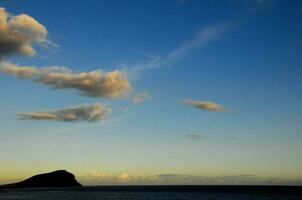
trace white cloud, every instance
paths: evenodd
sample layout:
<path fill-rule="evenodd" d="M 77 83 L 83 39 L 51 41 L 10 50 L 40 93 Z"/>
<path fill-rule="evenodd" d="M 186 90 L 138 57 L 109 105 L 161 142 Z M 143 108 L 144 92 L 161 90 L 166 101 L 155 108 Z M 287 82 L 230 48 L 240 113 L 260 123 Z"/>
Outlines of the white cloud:
<path fill-rule="evenodd" d="M 101 104 L 95 104 L 91 105 L 83 105 L 71 107 L 55 110 L 49 110 L 37 112 L 30 112 L 20 113 L 18 114 L 19 118 L 20 119 L 41 120 L 46 120 L 67 121 L 83 121 L 94 122 L 99 121 L 103 119 L 108 116 L 111 112 L 110 108 Z"/>
<path fill-rule="evenodd" d="M 53 89 L 67 89 L 67 88 L 79 90 L 81 95 L 96 97 L 116 98 L 121 97 L 128 93 L 131 89 L 131 85 L 127 78 L 126 73 L 118 70 L 106 72 L 99 70 L 92 71 L 88 72 L 81 72 L 77 73 L 68 68 L 55 66 L 49 67 L 38 68 L 33 66 L 21 66 L 7 62 L 2 61 L 0 64 L 0 71 L 13 75 L 20 78 L 26 79 L 30 79 L 36 82 L 52 86 Z"/>

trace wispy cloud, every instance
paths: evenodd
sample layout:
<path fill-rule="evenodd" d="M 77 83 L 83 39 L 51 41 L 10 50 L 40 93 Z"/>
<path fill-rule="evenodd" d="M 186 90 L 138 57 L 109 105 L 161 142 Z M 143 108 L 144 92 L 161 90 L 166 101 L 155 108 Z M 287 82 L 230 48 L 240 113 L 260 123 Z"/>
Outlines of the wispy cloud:
<path fill-rule="evenodd" d="M 49 40 L 47 40 L 47 29 L 41 24 L 29 15 L 23 14 L 18 15 L 14 16 L 8 13 L 4 8 L 0 7 L 0 59 L 6 56 L 12 55 L 14 54 L 18 55 L 35 56 L 36 52 L 32 45 L 35 43 L 45 46 L 45 45 L 54 44 Z"/>
<path fill-rule="evenodd" d="M 48 85 L 49 85 L 54 89 L 67 89 L 67 88 L 79 90 L 81 95 L 96 97 L 116 98 L 121 97 L 128 93 L 131 89 L 131 85 L 127 78 L 126 73 L 118 70 L 106 72 L 99 70 L 92 71 L 88 72 L 75 72 L 68 68 L 55 66 L 49 67 L 38 68 L 33 66 L 21 66 L 7 62 L 2 61 L 0 64 L 0 71 L 6 73 L 13 75 L 20 78 L 33 80 L 33 81 Z"/>
<path fill-rule="evenodd" d="M 133 77 L 135 77 L 143 71 L 145 70 L 149 70 L 159 68 L 175 62 L 182 59 L 184 57 L 189 53 L 194 50 L 202 47 L 206 44 L 214 40 L 219 38 L 229 30 L 236 23 L 227 22 L 229 23 L 220 23 L 202 28 L 195 34 L 194 38 L 191 39 L 187 41 L 182 44 L 177 48 L 171 51 L 164 56 L 155 56 L 149 61 L 141 63 L 129 69 L 129 74 Z"/>
<path fill-rule="evenodd" d="M 277 1 L 267 0 L 240 0 L 239 3 L 243 8 L 243 9 L 244 14 L 252 14 L 261 10 L 262 9 L 268 8 L 273 5 Z"/>
<path fill-rule="evenodd" d="M 141 92 L 137 94 L 133 96 L 132 95 L 131 101 L 136 104 L 142 103 L 146 100 L 150 99 L 151 97 L 151 95 L 147 92 Z"/>
<path fill-rule="evenodd" d="M 281 178 L 271 177 L 261 177 L 249 174 L 235 175 L 212 176 L 196 176 L 192 175 L 172 174 L 161 174 L 153 177 L 150 177 L 159 182 L 162 182 L 166 184 L 198 184 L 196 185 L 202 184 L 200 185 L 205 184 L 209 185 L 214 184 L 234 184 L 243 185 L 247 184 L 250 185 L 254 184 L 257 185 L 261 184 L 268 185 L 279 185 L 285 184 L 283 185 L 290 184 L 301 184 L 301 180 L 294 180 Z"/>
<path fill-rule="evenodd" d="M 187 134 L 186 136 L 191 139 L 196 140 L 201 140 L 201 138 L 202 138 L 200 134 Z"/>
<path fill-rule="evenodd" d="M 81 121 L 94 122 L 99 121 L 103 119 L 108 116 L 111 112 L 110 108 L 104 105 L 100 104 L 95 104 L 91 105 L 83 105 L 66 108 L 55 110 L 49 110 L 37 112 L 31 112 L 19 113 L 18 115 L 19 119 L 42 120 L 46 120 L 67 121 Z"/>
<path fill-rule="evenodd" d="M 225 110 L 224 106 L 218 104 L 210 101 L 206 101 L 196 100 L 186 99 L 188 100 L 181 100 L 182 103 L 186 105 L 193 106 L 199 109 L 207 110 L 212 111 L 226 111 L 226 108 Z"/>

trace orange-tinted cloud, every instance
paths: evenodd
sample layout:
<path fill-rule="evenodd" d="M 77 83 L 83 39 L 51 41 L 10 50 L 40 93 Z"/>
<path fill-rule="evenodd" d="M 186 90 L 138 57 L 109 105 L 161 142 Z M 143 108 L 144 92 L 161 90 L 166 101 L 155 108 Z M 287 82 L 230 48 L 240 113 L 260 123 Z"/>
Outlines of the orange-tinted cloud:
<path fill-rule="evenodd" d="M 29 15 L 23 14 L 18 15 L 14 16 L 6 12 L 5 8 L 0 7 L 0 58 L 14 54 L 24 55 L 28 56 L 32 56 L 36 54 L 35 49 L 31 46 L 35 43 L 43 44 L 44 43 L 48 43 L 47 38 L 47 29 L 41 24 Z"/>
<path fill-rule="evenodd" d="M 88 72 L 75 72 L 68 68 L 55 66 L 49 67 L 38 68 L 33 66 L 21 66 L 7 62 L 2 61 L 0 64 L 0 71 L 13 75 L 20 78 L 33 80 L 33 81 L 48 85 L 49 85 L 54 89 L 75 89 L 81 92 L 79 93 L 86 96 L 98 97 L 115 98 L 121 97 L 128 93 L 131 89 L 131 85 L 127 78 L 127 76 L 124 72 L 117 70 L 106 72 L 99 70 L 92 71 Z"/>
<path fill-rule="evenodd" d="M 104 105 L 100 104 L 94 104 L 92 105 L 83 105 L 71 107 L 55 110 L 49 110 L 37 112 L 30 112 L 20 113 L 18 114 L 19 118 L 20 119 L 41 120 L 45 120 L 66 121 L 81 121 L 94 122 L 99 121 L 103 119 L 108 116 L 111 112 L 110 108 Z"/>
<path fill-rule="evenodd" d="M 200 109 L 212 111 L 226 111 L 226 108 L 225 110 L 224 106 L 218 104 L 210 101 L 206 101 L 196 100 L 186 99 L 188 100 L 183 100 L 181 101 L 183 104 L 193 106 Z"/>

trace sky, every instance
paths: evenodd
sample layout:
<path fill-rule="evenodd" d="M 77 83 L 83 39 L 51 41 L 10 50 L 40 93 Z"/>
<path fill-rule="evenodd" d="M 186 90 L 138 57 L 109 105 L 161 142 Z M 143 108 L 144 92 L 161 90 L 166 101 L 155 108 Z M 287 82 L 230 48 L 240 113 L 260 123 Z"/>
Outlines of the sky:
<path fill-rule="evenodd" d="M 150 1 L 142 0 L 120 1 L 83 1 L 34 1 L 1 0 L 0 8 L 0 184 L 10 183 L 40 173 L 63 169 L 73 172 L 83 185 L 158 184 L 279 184 L 302 185 L 302 134 L 302 78 L 302 2 L 297 0 L 259 0 L 207 1 L 184 0 Z"/>

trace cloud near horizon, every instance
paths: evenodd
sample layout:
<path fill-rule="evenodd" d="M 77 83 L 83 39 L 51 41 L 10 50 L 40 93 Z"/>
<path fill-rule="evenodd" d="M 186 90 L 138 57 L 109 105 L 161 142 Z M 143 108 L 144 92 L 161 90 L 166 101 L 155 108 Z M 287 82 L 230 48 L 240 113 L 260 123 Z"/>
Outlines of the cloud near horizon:
<path fill-rule="evenodd" d="M 127 76 L 124 72 L 117 70 L 106 72 L 99 70 L 92 71 L 86 72 L 75 72 L 68 68 L 55 66 L 38 68 L 33 66 L 21 66 L 7 62 L 2 61 L 0 64 L 0 71 L 6 73 L 13 75 L 19 78 L 25 79 L 29 79 L 42 84 L 49 85 L 54 89 L 74 89 L 79 90 L 81 95 L 89 96 L 94 97 L 117 98 L 122 97 L 131 91 L 131 85 L 127 78 Z"/>
<path fill-rule="evenodd" d="M 223 185 L 227 184 L 250 185 L 301 185 L 302 180 L 298 179 L 281 178 L 273 177 L 261 177 L 249 174 L 235 175 L 208 176 L 189 175 L 183 174 L 162 174 L 147 176 L 133 176 L 125 172 L 121 174 L 111 174 L 93 173 L 82 176 L 76 177 L 80 182 L 85 185 Z"/>
<path fill-rule="evenodd" d="M 49 110 L 37 112 L 29 112 L 19 113 L 18 115 L 19 119 L 26 120 L 45 120 L 66 121 L 70 122 L 75 121 L 79 121 L 96 122 L 106 118 L 111 112 L 110 108 L 104 105 L 97 103 L 99 104 L 87 105 L 83 105 L 65 108 L 61 109 L 53 110 Z"/>
<path fill-rule="evenodd" d="M 35 56 L 36 52 L 32 45 L 36 43 L 43 45 L 51 43 L 47 38 L 47 31 L 46 27 L 41 24 L 32 17 L 28 15 L 24 14 L 19 14 L 21 15 L 14 16 L 10 14 L 2 7 L 0 7 L 0 59 L 6 56 L 12 55 L 16 55 Z"/>
<path fill-rule="evenodd" d="M 206 101 L 196 100 L 187 99 L 185 100 L 181 100 L 181 101 L 183 104 L 196 107 L 196 108 L 210 111 L 226 111 L 226 108 L 222 105 L 220 105 L 216 103 L 210 101 Z"/>
<path fill-rule="evenodd" d="M 115 184 L 119 184 L 124 183 L 129 181 L 130 177 L 128 173 L 126 172 L 119 174 L 97 173 L 90 173 L 84 176 L 78 177 L 80 182 L 86 184 L 98 185 L 98 184 L 102 185 Z"/>

